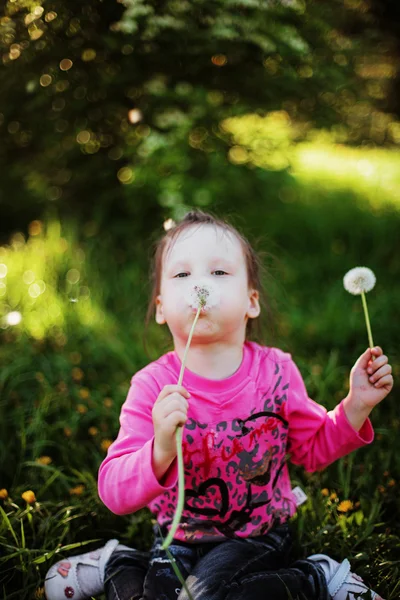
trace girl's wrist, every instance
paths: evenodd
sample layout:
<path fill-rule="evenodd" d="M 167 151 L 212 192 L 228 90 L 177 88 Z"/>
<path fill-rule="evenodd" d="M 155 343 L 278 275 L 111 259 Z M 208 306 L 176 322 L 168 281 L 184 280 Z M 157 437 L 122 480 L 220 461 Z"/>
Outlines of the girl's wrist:
<path fill-rule="evenodd" d="M 159 482 L 160 482 L 172 463 L 176 457 L 176 453 L 167 453 L 161 449 L 160 449 L 155 439 L 153 446 L 152 463 L 153 470 L 156 477 Z"/>
<path fill-rule="evenodd" d="M 343 406 L 345 414 L 348 420 L 352 426 L 356 431 L 359 431 L 370 414 L 373 408 L 367 406 L 355 396 L 349 393 L 343 401 Z"/>

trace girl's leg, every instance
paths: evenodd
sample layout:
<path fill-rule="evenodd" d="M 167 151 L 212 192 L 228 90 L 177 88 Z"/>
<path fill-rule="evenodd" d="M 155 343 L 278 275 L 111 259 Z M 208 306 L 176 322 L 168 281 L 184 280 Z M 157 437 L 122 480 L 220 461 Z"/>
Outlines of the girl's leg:
<path fill-rule="evenodd" d="M 141 600 L 143 593 L 143 588 L 144 582 L 149 565 L 150 552 L 142 552 L 135 549 L 125 548 L 127 549 L 116 549 L 111 556 L 105 567 L 104 580 L 104 589 L 107 600 Z"/>
<path fill-rule="evenodd" d="M 169 559 L 165 551 L 161 549 L 162 542 L 161 538 L 156 538 L 155 542 L 152 549 L 152 556 L 144 583 L 143 594 L 143 600 L 176 600 L 180 593 L 182 585 L 179 580 L 172 567 Z M 177 566 L 184 579 L 186 579 L 194 567 L 198 559 L 198 546 L 179 542 L 174 542 L 169 547 L 169 551 L 174 558 Z"/>
<path fill-rule="evenodd" d="M 176 600 L 181 590 L 181 584 L 173 569 L 165 551 L 161 547 L 162 539 L 156 538 L 150 552 L 143 552 L 133 549 L 115 550 L 106 566 L 104 586 L 107 600 Z M 176 561 L 182 576 L 186 579 L 193 568 L 197 560 L 196 548 L 178 542 L 170 545 L 169 550 Z"/>
<path fill-rule="evenodd" d="M 276 600 L 330 600 L 323 569 L 313 561 L 300 560 L 290 565 L 289 556 L 292 543 L 288 525 L 280 525 L 264 536 L 239 540 L 231 540 L 224 542 L 200 559 L 186 581 L 189 591 L 195 600 Z M 183 588 L 177 600 L 189 600 Z"/>

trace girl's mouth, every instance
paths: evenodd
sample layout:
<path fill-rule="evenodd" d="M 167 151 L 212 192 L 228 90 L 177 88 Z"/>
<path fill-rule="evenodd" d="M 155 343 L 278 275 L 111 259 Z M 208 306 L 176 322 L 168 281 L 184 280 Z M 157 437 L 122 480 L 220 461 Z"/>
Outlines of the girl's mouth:
<path fill-rule="evenodd" d="M 200 315 L 205 314 L 206 311 L 204 307 L 202 307 L 200 311 Z M 197 313 L 198 309 L 193 307 L 192 309 L 192 313 L 195 314 Z"/>

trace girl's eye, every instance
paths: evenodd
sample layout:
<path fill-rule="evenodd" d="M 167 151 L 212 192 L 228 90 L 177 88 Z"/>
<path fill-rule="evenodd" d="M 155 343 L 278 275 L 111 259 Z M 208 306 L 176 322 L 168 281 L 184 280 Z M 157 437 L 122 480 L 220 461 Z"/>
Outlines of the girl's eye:
<path fill-rule="evenodd" d="M 177 278 L 182 278 L 181 275 L 183 276 L 187 276 L 189 274 L 187 273 L 183 272 L 178 274 L 174 277 Z M 227 274 L 225 271 L 221 270 L 215 270 L 214 273 L 218 273 Z"/>

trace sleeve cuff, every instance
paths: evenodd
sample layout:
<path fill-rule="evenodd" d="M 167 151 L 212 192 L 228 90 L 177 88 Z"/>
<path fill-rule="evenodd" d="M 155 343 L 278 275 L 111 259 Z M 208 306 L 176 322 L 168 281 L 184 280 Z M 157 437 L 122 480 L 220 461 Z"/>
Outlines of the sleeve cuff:
<path fill-rule="evenodd" d="M 348 434 L 349 439 L 352 439 L 361 446 L 366 444 L 370 444 L 374 438 L 374 432 L 371 421 L 368 417 L 363 424 L 359 431 L 355 430 L 349 421 L 345 412 L 343 404 L 343 400 L 336 408 L 335 411 L 337 414 L 337 422 L 343 430 L 345 432 Z"/>
<path fill-rule="evenodd" d="M 177 458 L 175 458 L 162 478 L 163 483 L 161 484 L 158 480 L 154 472 L 152 459 L 153 455 L 154 439 L 154 435 L 151 440 L 149 440 L 148 444 L 150 452 L 150 458 L 149 462 L 150 466 L 152 483 L 152 489 L 156 490 L 158 488 L 158 495 L 163 493 L 168 490 L 170 490 L 175 487 L 178 481 L 178 465 Z"/>

